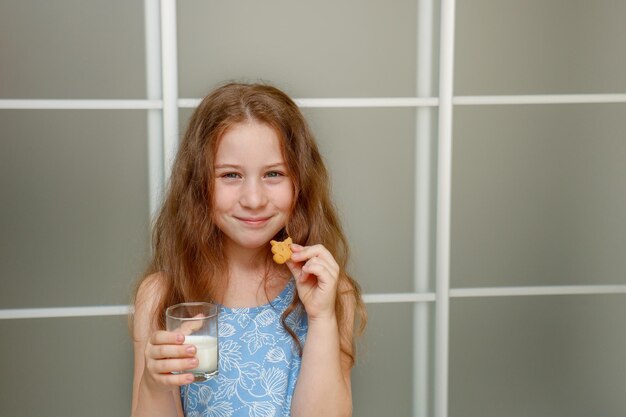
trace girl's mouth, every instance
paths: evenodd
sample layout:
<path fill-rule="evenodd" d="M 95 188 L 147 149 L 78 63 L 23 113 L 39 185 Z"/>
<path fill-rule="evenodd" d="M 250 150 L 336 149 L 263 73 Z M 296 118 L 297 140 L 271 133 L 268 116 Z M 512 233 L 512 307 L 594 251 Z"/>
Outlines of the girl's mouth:
<path fill-rule="evenodd" d="M 269 217 L 237 217 L 238 220 L 247 225 L 252 226 L 261 226 L 265 224 L 271 218 Z"/>

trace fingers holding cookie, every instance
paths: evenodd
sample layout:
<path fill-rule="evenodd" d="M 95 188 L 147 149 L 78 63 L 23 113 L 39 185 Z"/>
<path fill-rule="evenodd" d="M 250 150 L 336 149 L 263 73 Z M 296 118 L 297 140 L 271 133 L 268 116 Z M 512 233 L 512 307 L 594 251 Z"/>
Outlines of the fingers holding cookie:
<path fill-rule="evenodd" d="M 334 306 L 337 290 L 340 268 L 333 256 L 323 245 L 303 246 L 292 244 L 293 255 L 287 265 L 296 279 L 296 285 L 298 293 L 308 314 L 311 318 L 334 315 Z"/>

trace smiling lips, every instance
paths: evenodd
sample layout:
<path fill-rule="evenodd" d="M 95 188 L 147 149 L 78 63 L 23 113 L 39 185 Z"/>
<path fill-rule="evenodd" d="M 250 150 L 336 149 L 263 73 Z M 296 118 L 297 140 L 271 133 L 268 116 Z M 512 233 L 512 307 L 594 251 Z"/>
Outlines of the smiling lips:
<path fill-rule="evenodd" d="M 249 226 L 256 227 L 260 227 L 264 225 L 269 221 L 270 217 L 236 217 L 238 220 L 245 224 Z"/>

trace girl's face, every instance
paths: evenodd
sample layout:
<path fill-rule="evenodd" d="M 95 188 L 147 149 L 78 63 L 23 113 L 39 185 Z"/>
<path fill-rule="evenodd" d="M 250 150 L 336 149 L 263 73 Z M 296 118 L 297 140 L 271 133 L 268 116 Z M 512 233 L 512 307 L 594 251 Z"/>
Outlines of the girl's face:
<path fill-rule="evenodd" d="M 227 238 L 227 247 L 234 249 L 256 249 L 266 245 L 287 222 L 294 198 L 294 187 L 281 151 L 280 140 L 273 128 L 266 124 L 254 120 L 234 125 L 225 132 L 220 141 L 215 158 L 214 218 L 217 225 Z"/>

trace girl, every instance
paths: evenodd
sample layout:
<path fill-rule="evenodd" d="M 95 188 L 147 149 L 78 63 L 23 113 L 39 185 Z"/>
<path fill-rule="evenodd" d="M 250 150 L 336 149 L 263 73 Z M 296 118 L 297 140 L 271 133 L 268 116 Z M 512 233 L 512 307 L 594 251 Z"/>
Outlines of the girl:
<path fill-rule="evenodd" d="M 132 416 L 350 416 L 352 409 L 350 372 L 356 358 L 353 338 L 355 318 L 359 320 L 361 332 L 365 324 L 365 312 L 357 283 L 346 273 L 348 247 L 330 198 L 328 175 L 313 137 L 298 107 L 287 95 L 272 86 L 230 83 L 210 93 L 194 112 L 175 161 L 167 195 L 155 225 L 153 236 L 153 258 L 135 293 L 133 330 L 135 355 Z M 192 374 L 183 372 L 197 366 L 194 346 L 184 344 L 184 335 L 164 330 L 164 312 L 167 307 L 180 302 L 210 300 L 219 304 L 219 376 L 194 384 Z M 273 262 L 269 242 L 291 236 L 293 256 L 284 266 Z"/>

